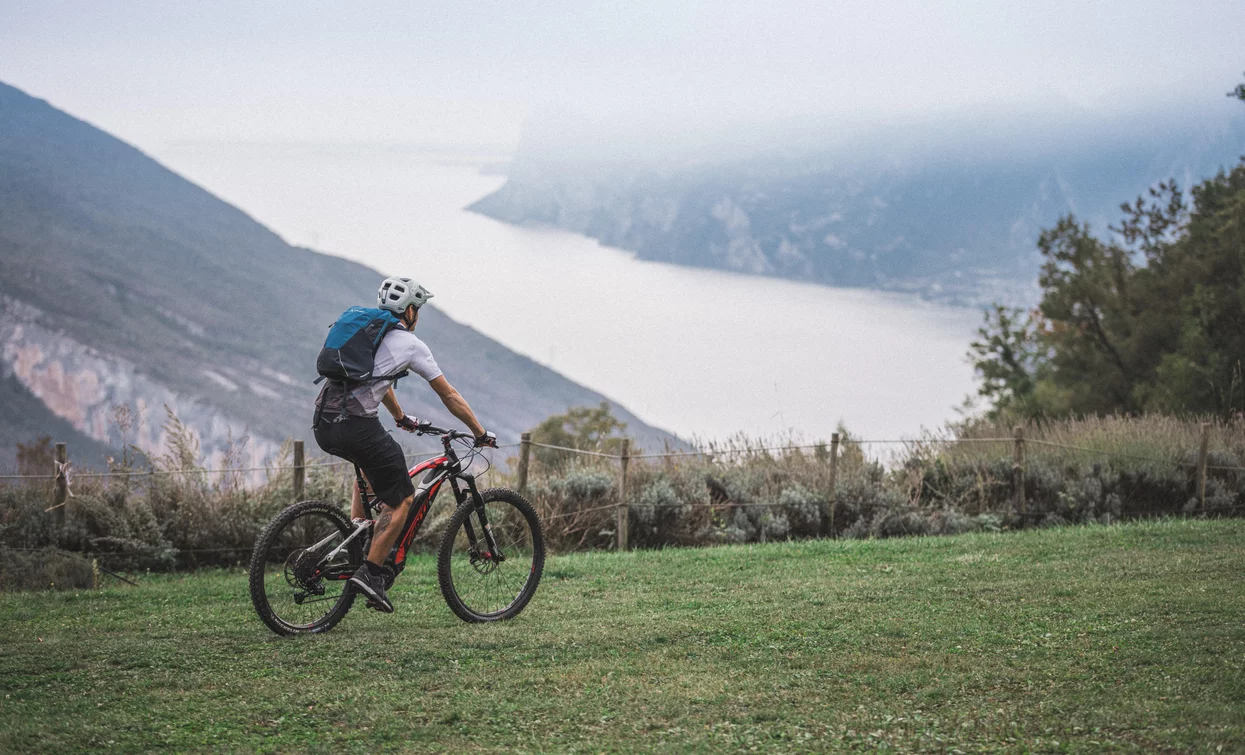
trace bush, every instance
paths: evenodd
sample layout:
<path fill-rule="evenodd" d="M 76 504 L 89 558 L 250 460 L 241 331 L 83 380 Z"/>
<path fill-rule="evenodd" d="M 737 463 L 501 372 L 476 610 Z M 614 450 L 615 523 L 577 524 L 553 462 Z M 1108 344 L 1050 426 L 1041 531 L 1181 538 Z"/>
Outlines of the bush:
<path fill-rule="evenodd" d="M 556 550 L 608 547 L 614 538 L 615 506 L 617 502 L 617 477 L 608 473 L 599 460 L 590 458 L 585 461 L 573 461 L 559 467 L 563 472 L 536 478 L 529 487 L 527 498 L 535 502 L 545 527 L 547 544 Z"/>
<path fill-rule="evenodd" d="M 1165 418 L 1075 420 L 1028 427 L 1024 512 L 1014 510 L 1011 442 L 1009 429 L 979 424 L 955 428 L 958 438 L 984 441 L 956 444 L 933 436 L 909 444 L 888 457 L 870 458 L 849 435 L 841 443 L 831 523 L 830 456 L 818 447 L 813 453 L 768 451 L 762 442 L 740 438 L 703 447 L 704 454 L 632 461 L 628 480 L 629 542 L 635 547 L 690 546 L 818 537 L 827 528 L 836 537 L 882 537 L 951 534 L 1183 514 L 1225 517 L 1245 508 L 1245 428 L 1245 419 L 1212 428 L 1205 510 L 1198 503 L 1193 469 L 1201 429 Z M 124 460 L 115 471 L 155 471 L 154 477 L 76 479 L 62 529 L 46 511 L 52 491 L 46 481 L 0 486 L 0 547 L 88 553 L 112 569 L 163 569 L 245 563 L 258 531 L 293 498 L 288 470 L 289 448 L 272 461 L 272 471 L 248 482 L 241 473 L 203 474 L 192 436 L 170 418 L 171 453 L 136 466 Z M 548 546 L 554 551 L 613 548 L 619 501 L 619 465 L 614 459 L 562 453 L 552 464 L 534 458 L 527 495 L 542 517 Z M 354 480 L 345 469 L 310 466 L 304 497 L 346 503 Z M 452 507 L 440 504 L 413 544 L 416 549 L 433 549 Z M 44 443 L 25 455 L 36 461 L 47 458 L 51 447 Z M 227 469 L 239 467 L 240 452 L 225 460 Z M 496 473 L 486 485 L 515 483 Z"/>
<path fill-rule="evenodd" d="M 911 443 L 892 456 L 873 459 L 848 435 L 842 443 L 835 494 L 833 535 L 843 537 L 888 537 L 1006 530 L 1179 514 L 1183 512 L 1202 513 L 1196 503 L 1193 464 L 1200 432 L 1199 424 L 1157 417 L 1070 420 L 1027 427 L 1024 511 L 1015 510 L 1011 428 L 978 423 L 954 428 L 957 438 L 983 442 L 955 443 L 933 436 Z M 736 437 L 727 443 L 705 445 L 703 455 L 671 458 L 650 464 L 632 462 L 629 481 L 630 543 L 638 547 L 745 542 L 820 536 L 830 506 L 828 453 L 767 452 L 765 443 Z M 1245 505 L 1245 474 L 1230 468 L 1245 465 L 1245 426 L 1238 420 L 1213 427 L 1206 514 L 1233 513 Z M 616 505 L 617 463 L 600 458 L 589 461 L 599 493 L 581 490 L 583 500 L 571 506 Z M 613 543 L 614 510 L 601 513 L 592 547 L 608 547 Z M 558 473 L 547 468 L 542 490 L 559 490 Z M 547 504 L 537 492 L 537 503 L 553 512 L 566 503 Z M 569 475 L 562 488 L 577 488 Z"/>
<path fill-rule="evenodd" d="M 829 507 L 828 495 L 815 493 L 799 482 L 794 482 L 782 490 L 778 500 L 782 512 L 789 524 L 788 531 L 791 537 L 814 537 L 820 534 L 822 525 L 823 511 Z"/>
<path fill-rule="evenodd" d="M 171 415 L 167 426 L 172 452 L 156 459 L 139 456 L 141 467 L 129 452 L 109 470 L 119 474 L 114 477 L 80 477 L 72 481 L 73 496 L 63 508 L 63 527 L 46 510 L 51 500 L 51 487 L 44 482 L 0 486 L 0 549 L 47 549 L 90 554 L 106 568 L 122 570 L 165 569 L 246 563 L 257 534 L 282 508 L 293 502 L 292 480 L 287 468 L 293 448 L 288 443 L 257 484 L 248 485 L 241 468 L 243 441 L 223 461 L 224 473 L 208 474 L 200 465 L 197 445 L 189 431 Z M 304 497 L 348 502 L 351 480 L 346 473 L 313 467 L 308 468 Z"/>
<path fill-rule="evenodd" d="M 53 548 L 45 548 L 29 551 L 21 551 L 10 549 L 0 549 L 0 591 L 62 589 L 90 589 L 96 585 L 98 577 L 90 560 L 76 554 Z"/>

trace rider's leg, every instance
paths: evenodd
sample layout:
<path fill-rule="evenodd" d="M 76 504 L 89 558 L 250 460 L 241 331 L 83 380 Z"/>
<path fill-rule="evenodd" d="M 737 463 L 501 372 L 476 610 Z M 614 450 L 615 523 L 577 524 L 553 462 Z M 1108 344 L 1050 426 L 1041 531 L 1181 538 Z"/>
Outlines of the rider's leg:
<path fill-rule="evenodd" d="M 371 563 L 377 566 L 383 565 L 388 556 L 390 550 L 398 538 L 414 497 L 413 495 L 404 499 L 395 509 L 386 504 L 380 504 L 379 513 L 374 525 L 372 540 L 367 559 Z"/>
<path fill-rule="evenodd" d="M 351 519 L 360 519 L 365 518 L 365 514 L 363 506 L 360 488 L 356 480 L 356 484 L 352 486 L 353 490 L 351 505 Z M 364 481 L 367 482 L 366 475 L 360 471 L 360 474 L 364 477 Z"/>

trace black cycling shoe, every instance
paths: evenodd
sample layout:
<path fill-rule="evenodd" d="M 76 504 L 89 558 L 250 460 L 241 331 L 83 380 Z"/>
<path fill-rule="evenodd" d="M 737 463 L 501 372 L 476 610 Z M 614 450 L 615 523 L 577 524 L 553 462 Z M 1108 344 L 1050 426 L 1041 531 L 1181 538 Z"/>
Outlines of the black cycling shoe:
<path fill-rule="evenodd" d="M 364 563 L 348 581 L 356 591 L 361 592 L 367 599 L 367 606 L 384 613 L 394 613 L 394 608 L 386 595 L 382 575 L 372 575 Z"/>

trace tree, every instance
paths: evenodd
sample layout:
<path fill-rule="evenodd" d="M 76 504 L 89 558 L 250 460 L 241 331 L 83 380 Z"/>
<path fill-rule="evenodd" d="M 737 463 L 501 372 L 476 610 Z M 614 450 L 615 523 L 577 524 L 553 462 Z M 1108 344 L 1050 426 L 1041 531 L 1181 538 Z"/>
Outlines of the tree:
<path fill-rule="evenodd" d="M 1191 204 L 1174 181 L 1161 182 L 1134 202 L 1121 205 L 1124 216 L 1109 240 L 1100 239 L 1070 214 L 1040 235 L 1038 246 L 1044 260 L 1039 281 L 1044 293 L 1037 311 L 1029 315 L 995 306 L 968 352 L 982 383 L 978 393 L 990 401 L 992 414 L 1014 413 L 1022 416 L 1149 411 L 1229 415 L 1245 409 L 1245 158 L 1239 165 L 1193 187 Z M 1231 95 L 1245 100 L 1244 83 Z"/>
<path fill-rule="evenodd" d="M 981 379 L 981 385 L 977 393 L 991 404 L 991 415 L 996 417 L 1007 412 L 1029 417 L 1037 412 L 1036 391 L 1039 370 L 1042 362 L 1036 321 L 1034 315 L 1018 308 L 1010 308 L 996 304 L 986 315 L 986 322 L 978 331 L 978 339 L 970 344 L 970 353 Z"/>
<path fill-rule="evenodd" d="M 1048 377 L 1070 410 L 1082 412 L 1099 412 L 1135 408 L 1131 388 L 1142 368 L 1136 362 L 1130 342 L 1135 330 L 1129 283 L 1134 269 L 1127 251 L 1113 244 L 1104 243 L 1093 236 L 1088 226 L 1079 224 L 1068 215 L 1040 236 L 1038 246 L 1045 260 L 1038 280 L 1044 292 L 1039 310 L 1050 326 L 1041 338 L 1049 348 L 1050 371 Z"/>
<path fill-rule="evenodd" d="M 1228 97 L 1239 99 L 1245 102 L 1245 82 L 1237 85 L 1234 89 L 1227 93 Z"/>
<path fill-rule="evenodd" d="M 1245 358 L 1245 160 L 1228 174 L 1223 172 L 1193 189 L 1194 209 L 1185 235 L 1170 246 L 1156 270 L 1155 307 L 1165 303 L 1174 320 L 1171 346 L 1163 351 L 1157 366 L 1158 382 L 1152 398 L 1154 408 L 1173 411 L 1199 411 L 1227 414 L 1245 411 L 1242 381 L 1242 363 Z"/>
<path fill-rule="evenodd" d="M 608 403 L 603 401 L 598 407 L 573 407 L 564 414 L 550 416 L 531 431 L 533 442 L 602 453 L 619 454 L 626 425 L 613 416 Z M 543 463 L 550 464 L 565 462 L 570 454 L 552 449 L 536 448 L 537 459 Z"/>

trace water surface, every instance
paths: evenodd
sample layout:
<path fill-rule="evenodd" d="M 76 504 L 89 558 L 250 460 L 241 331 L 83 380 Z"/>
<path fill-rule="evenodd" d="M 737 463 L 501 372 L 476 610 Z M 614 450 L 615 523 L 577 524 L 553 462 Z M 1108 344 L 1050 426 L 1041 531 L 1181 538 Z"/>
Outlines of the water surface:
<path fill-rule="evenodd" d="M 981 315 L 975 310 L 936 305 L 895 294 L 838 288 L 646 262 L 572 232 L 512 227 L 461 209 L 502 184 L 503 178 L 479 172 L 489 158 L 434 155 L 392 147 L 203 144 L 166 146 L 155 155 L 167 165 L 238 206 L 292 242 L 355 260 L 385 273 L 413 276 L 436 294 L 434 304 L 454 318 L 624 404 L 645 420 L 683 436 L 723 437 L 739 431 L 770 435 L 794 431 L 805 439 L 827 438 L 840 422 L 864 438 L 908 436 L 956 417 L 954 410 L 973 389 L 972 371 L 964 355 Z M 361 303 L 375 292 L 360 291 Z"/>

